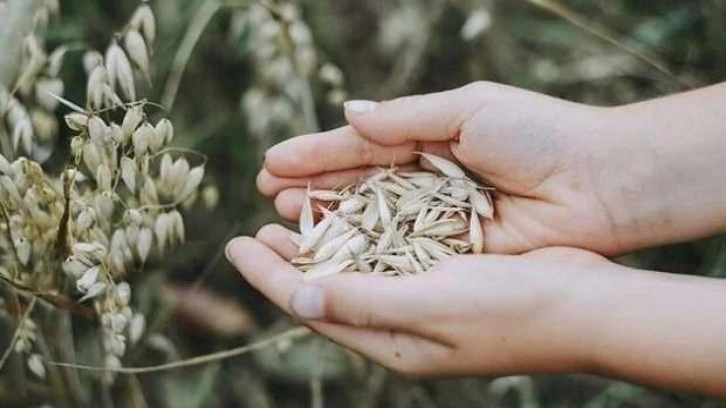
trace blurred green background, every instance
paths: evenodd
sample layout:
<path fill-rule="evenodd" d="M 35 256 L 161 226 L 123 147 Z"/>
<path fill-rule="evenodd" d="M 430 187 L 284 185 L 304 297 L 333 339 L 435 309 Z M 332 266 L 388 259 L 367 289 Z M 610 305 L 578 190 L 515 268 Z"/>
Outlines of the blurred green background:
<path fill-rule="evenodd" d="M 317 128 L 331 128 L 343 124 L 341 102 L 348 98 L 386 99 L 400 95 L 445 90 L 477 80 L 498 81 L 576 101 L 605 105 L 623 104 L 721 81 L 726 69 L 726 0 L 682 1 L 592 0 L 562 1 L 554 10 L 549 2 L 465 0 L 310 0 L 268 2 L 283 14 L 275 17 L 254 1 L 152 0 L 160 33 L 154 50 L 152 85 L 147 98 L 173 106 L 169 114 L 178 134 L 177 144 L 204 152 L 209 158 L 207 182 L 220 190 L 220 204 L 212 211 L 195 211 L 186 219 L 190 242 L 156 269 L 136 278 L 136 303 L 152 323 L 149 336 L 126 358 L 125 365 L 149 365 L 242 345 L 290 325 L 283 315 L 241 280 L 222 258 L 224 242 L 234 234 L 253 234 L 263 224 L 277 220 L 272 204 L 257 194 L 254 181 L 266 148 L 281 140 Z M 590 376 L 511 377 L 502 379 L 408 380 L 318 340 L 308 339 L 200 367 L 118 378 L 113 392 L 117 406 L 211 407 L 216 406 L 291 407 L 314 405 L 364 407 L 384 406 L 401 407 L 715 407 L 724 405 L 694 396 L 640 387 Z M 89 45 L 103 50 L 115 28 L 121 27 L 138 3 L 134 1 L 63 0 L 60 21 L 54 22 L 48 36 L 49 49 L 60 44 Z M 698 242 L 650 250 L 622 258 L 622 262 L 674 272 L 726 276 L 726 249 L 720 236 Z M 69 55 L 61 76 L 66 83 L 66 97 L 73 101 L 84 101 L 85 78 L 79 53 Z M 0 389 L 1 405 L 23 405 L 7 382 Z M 275 18 L 293 21 L 282 31 Z"/>

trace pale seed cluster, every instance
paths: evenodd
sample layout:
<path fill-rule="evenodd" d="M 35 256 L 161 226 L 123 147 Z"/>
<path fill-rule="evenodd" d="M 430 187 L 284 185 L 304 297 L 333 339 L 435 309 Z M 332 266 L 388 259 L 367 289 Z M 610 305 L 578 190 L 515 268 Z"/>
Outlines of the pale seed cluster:
<path fill-rule="evenodd" d="M 489 188 L 481 186 L 467 176 L 463 170 L 449 160 L 430 154 L 420 153 L 438 172 L 419 171 L 408 172 L 393 168 L 381 171 L 355 185 L 338 190 L 315 190 L 309 191 L 301 213 L 300 222 L 299 256 L 292 261 L 304 274 L 305 279 L 315 279 L 343 272 L 355 272 L 392 276 L 422 273 L 440 261 L 455 254 L 478 253 L 483 252 L 484 234 L 480 217 L 491 219 L 495 213 Z M 330 203 L 331 207 L 320 207 L 324 217 L 314 224 L 312 201 Z"/>
<path fill-rule="evenodd" d="M 254 65 L 254 84 L 243 94 L 241 103 L 243 111 L 247 116 L 251 133 L 261 140 L 274 144 L 275 140 L 269 140 L 271 136 L 280 138 L 310 130 L 304 122 L 304 115 L 299 108 L 307 103 L 305 99 L 310 98 L 308 82 L 318 78 L 329 101 L 337 106 L 347 99 L 344 89 L 343 75 L 339 68 L 330 63 L 320 64 L 311 31 L 300 15 L 300 11 L 293 2 L 280 2 L 274 10 L 261 4 L 253 4 L 249 8 L 234 15 L 231 30 L 231 36 L 246 38 L 244 43 Z"/>
<path fill-rule="evenodd" d="M 147 81 L 149 80 L 150 57 L 153 43 L 156 36 L 156 24 L 154 15 L 148 4 L 142 4 L 134 13 L 124 30 L 119 36 L 120 40 L 113 40 L 106 51 L 105 57 L 96 51 L 89 51 L 83 58 L 84 67 L 88 75 L 87 96 L 87 105 L 90 110 L 97 110 L 107 107 L 118 107 L 123 106 L 123 101 L 131 102 L 136 101 L 136 90 L 134 69 L 138 70 Z"/>
<path fill-rule="evenodd" d="M 41 163 L 48 159 L 53 151 L 53 147 L 58 128 L 58 123 L 53 113 L 59 103 L 51 94 L 62 96 L 64 89 L 63 82 L 58 77 L 67 48 L 59 47 L 48 55 L 45 45 L 44 36 L 50 19 L 57 16 L 59 12 L 59 4 L 57 0 L 42 0 L 35 10 L 32 21 L 33 31 L 23 39 L 23 46 L 19 61 L 18 74 L 13 84 L 6 87 L 0 82 L 0 153 L 13 159 L 15 152 L 22 153 Z M 0 26 L 2 25 L 3 13 L 0 8 Z"/>
<path fill-rule="evenodd" d="M 42 0 L 36 5 L 32 17 L 32 31 L 22 39 L 22 49 L 17 64 L 17 74 L 9 84 L 0 83 L 0 274 L 7 277 L 14 273 L 20 282 L 28 284 L 30 280 L 47 282 L 49 276 L 41 277 L 25 274 L 18 274 L 14 266 L 27 266 L 34 255 L 34 246 L 28 232 L 17 229 L 24 225 L 23 216 L 31 217 L 37 220 L 38 231 L 50 225 L 49 218 L 38 207 L 43 206 L 50 212 L 56 210 L 51 204 L 55 191 L 47 181 L 39 164 L 48 159 L 53 151 L 58 128 L 58 123 L 53 113 L 59 102 L 49 94 L 63 95 L 64 85 L 58 77 L 66 51 L 66 47 L 59 47 L 49 54 L 46 50 L 44 36 L 51 18 L 59 16 L 59 4 L 57 0 Z M 31 318 L 19 320 L 14 351 L 28 354 L 27 364 L 30 371 L 40 378 L 45 378 L 45 370 L 39 356 L 33 352 L 37 326 Z M 0 26 L 9 24 L 7 7 L 4 2 L 0 2 Z M 12 159 L 21 154 L 29 155 L 35 162 L 22 158 L 11 163 L 7 160 Z M 17 211 L 27 203 L 25 214 L 20 216 Z M 42 244 L 36 249 L 42 251 L 48 249 Z M 41 259 L 37 263 L 46 267 L 46 263 Z"/>
<path fill-rule="evenodd" d="M 91 301 L 101 323 L 100 335 L 105 365 L 119 368 L 129 342 L 136 342 L 144 332 L 145 318 L 130 308 L 131 286 L 125 281 L 128 275 L 143 268 L 151 260 L 161 257 L 173 246 L 185 241 L 184 219 L 178 209 L 191 205 L 197 200 L 204 175 L 203 158 L 188 158 L 168 146 L 174 138 L 174 127 L 167 118 L 152 122 L 145 114 L 145 101 L 137 102 L 137 82 L 148 78 L 151 44 L 155 35 L 154 15 L 147 4 L 141 4 L 119 37 L 121 44 L 114 40 L 103 55 L 95 51 L 87 51 L 83 61 L 88 74 L 86 110 L 79 108 L 65 116 L 66 125 L 76 134 L 71 138 L 69 166 L 57 177 L 46 174 L 39 163 L 24 157 L 10 161 L 0 154 L 0 273 L 7 282 L 33 291 L 63 293 L 69 279 L 79 303 Z M 34 337 L 29 329 L 35 326 L 30 318 L 22 321 L 17 351 L 30 353 Z M 28 367 L 38 375 L 44 372 L 42 362 L 34 353 L 28 359 Z M 217 199 L 216 190 L 207 188 L 202 196 L 206 200 Z M 62 100 L 67 106 L 75 106 L 54 93 L 53 101 Z"/>

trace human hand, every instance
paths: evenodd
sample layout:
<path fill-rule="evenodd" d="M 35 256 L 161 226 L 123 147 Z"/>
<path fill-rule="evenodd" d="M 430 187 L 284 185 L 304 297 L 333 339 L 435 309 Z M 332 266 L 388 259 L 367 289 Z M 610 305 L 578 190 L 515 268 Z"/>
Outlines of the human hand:
<path fill-rule="evenodd" d="M 228 246 L 228 257 L 249 283 L 287 312 L 296 316 L 315 330 L 341 344 L 359 352 L 388 367 L 409 375 L 495 375 L 521 373 L 585 371 L 587 367 L 591 331 L 586 329 L 587 319 L 582 295 L 586 285 L 597 285 L 595 277 L 605 268 L 612 265 L 600 256 L 574 249 L 548 249 L 517 256 L 498 255 L 458 256 L 442 262 L 424 274 L 392 278 L 354 273 L 343 274 L 310 282 L 303 282 L 301 273 L 287 262 L 298 252 L 290 237 L 295 234 L 279 225 L 263 227 L 255 238 L 238 238 Z"/>
<path fill-rule="evenodd" d="M 256 238 L 237 238 L 228 245 L 227 256 L 248 282 L 283 309 L 319 333 L 390 368 L 409 376 L 493 375 L 578 372 L 604 375 L 656 386 L 726 397 L 726 353 L 722 350 L 726 337 L 726 323 L 721 312 L 726 306 L 726 284 L 723 280 L 636 270 L 615 264 L 591 252 L 566 248 L 546 248 L 519 255 L 461 255 L 447 259 L 423 274 L 394 277 L 375 276 L 358 273 L 344 273 L 313 281 L 303 281 L 303 274 L 288 262 L 298 251 L 291 239 L 293 232 L 274 224 L 261 229 Z"/>
<path fill-rule="evenodd" d="M 413 152 L 424 151 L 447 157 L 463 165 L 472 173 L 497 189 L 495 196 L 497 214 L 494 220 L 486 220 L 485 253 L 518 253 L 537 248 L 560 245 L 586 248 L 609 256 L 652 244 L 660 238 L 651 233 L 660 220 L 653 215 L 638 218 L 637 202 L 633 198 L 646 193 L 638 175 L 652 172 L 652 160 L 630 140 L 628 149 L 618 135 L 619 116 L 610 108 L 599 108 L 569 102 L 507 86 L 489 83 L 475 83 L 452 91 L 420 96 L 407 97 L 380 103 L 358 101 L 347 104 L 346 117 L 351 125 L 326 132 L 297 137 L 273 147 L 267 152 L 265 165 L 258 177 L 258 187 L 266 196 L 276 196 L 275 204 L 280 214 L 288 220 L 295 220 L 299 213 L 305 187 L 310 182 L 315 188 L 329 188 L 356 182 L 364 174 L 392 164 L 404 166 L 417 164 L 419 157 Z"/>

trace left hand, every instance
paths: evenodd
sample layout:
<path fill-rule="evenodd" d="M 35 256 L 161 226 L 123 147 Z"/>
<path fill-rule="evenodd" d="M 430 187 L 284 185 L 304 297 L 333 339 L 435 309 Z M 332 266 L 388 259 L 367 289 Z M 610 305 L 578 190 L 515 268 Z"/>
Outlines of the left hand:
<path fill-rule="evenodd" d="M 604 270 L 622 268 L 595 254 L 580 250 L 561 248 L 542 249 L 522 255 L 466 255 L 449 258 L 423 274 L 394 278 L 348 273 L 308 282 L 302 282 L 302 274 L 287 261 L 296 255 L 297 248 L 290 239 L 293 232 L 273 224 L 262 229 L 255 239 L 247 237 L 234 239 L 227 248 L 227 256 L 248 281 L 281 308 L 297 317 L 316 331 L 347 347 L 357 351 L 390 368 L 408 375 L 491 375 L 588 371 L 592 330 L 588 330 L 589 318 L 584 311 L 589 309 L 588 287 L 597 287 Z"/>

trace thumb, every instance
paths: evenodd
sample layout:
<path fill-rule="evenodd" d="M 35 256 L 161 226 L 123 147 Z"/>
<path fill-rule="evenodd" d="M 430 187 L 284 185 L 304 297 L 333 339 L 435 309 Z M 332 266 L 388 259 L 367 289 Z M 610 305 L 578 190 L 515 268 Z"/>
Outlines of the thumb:
<path fill-rule="evenodd" d="M 457 139 L 462 123 L 471 111 L 477 108 L 475 101 L 479 88 L 473 84 L 453 90 L 430 94 L 409 96 L 382 102 L 363 100 L 352 100 L 344 103 L 345 116 L 349 123 L 363 136 L 375 142 L 386 145 L 400 144 L 407 142 L 443 142 Z"/>
<path fill-rule="evenodd" d="M 304 283 L 292 294 L 290 301 L 290 309 L 299 319 L 323 321 L 361 327 L 414 330 L 421 319 L 420 302 L 416 300 L 423 294 L 412 286 L 414 279 L 401 278 L 395 279 L 371 276 L 347 274 Z"/>

